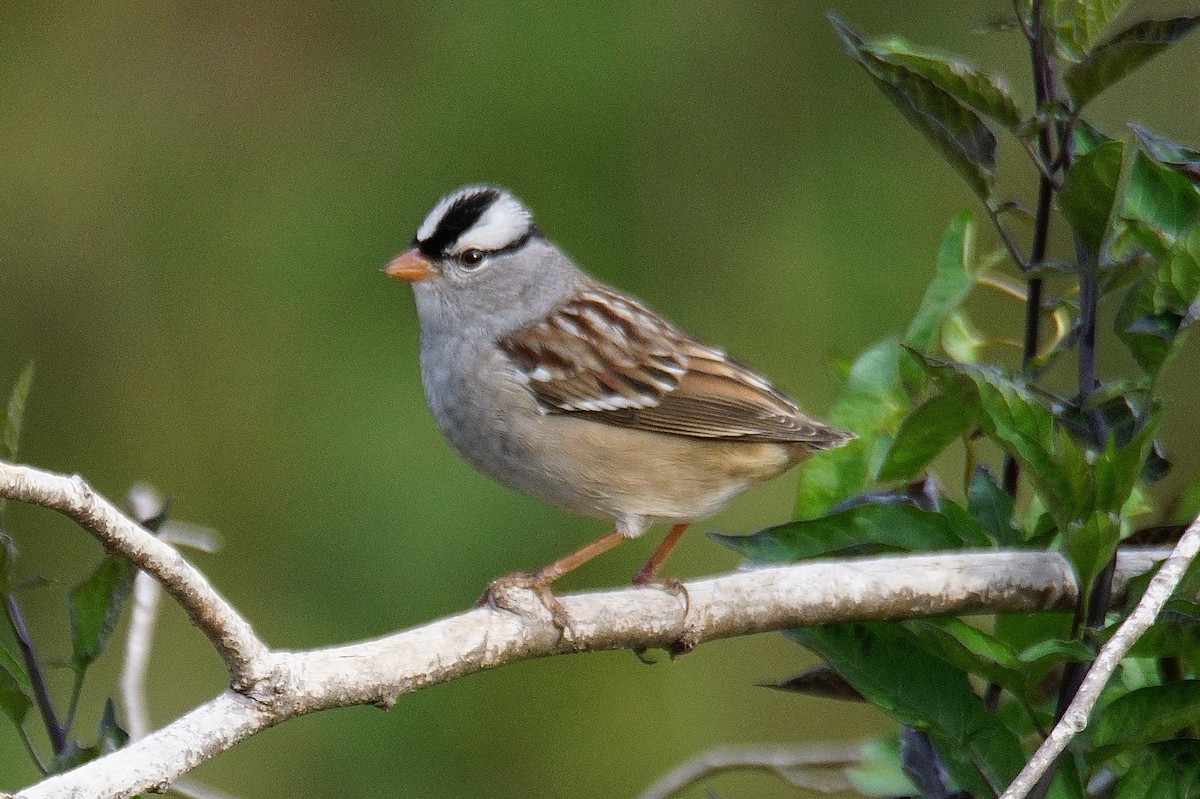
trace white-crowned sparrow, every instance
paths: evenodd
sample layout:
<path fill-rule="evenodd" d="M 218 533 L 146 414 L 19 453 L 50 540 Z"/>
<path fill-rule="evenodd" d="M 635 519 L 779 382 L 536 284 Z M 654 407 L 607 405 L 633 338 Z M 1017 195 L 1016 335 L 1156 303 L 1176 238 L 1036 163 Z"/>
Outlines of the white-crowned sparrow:
<path fill-rule="evenodd" d="M 484 598 L 494 599 L 499 588 L 516 585 L 535 589 L 561 622 L 561 611 L 548 586 L 572 568 L 663 521 L 675 526 L 634 580 L 648 583 L 689 523 L 712 515 L 744 491 L 785 471 L 810 453 L 840 445 L 852 436 L 805 416 L 791 400 L 755 372 L 679 329 L 637 300 L 586 275 L 534 225 L 528 210 L 507 190 L 470 185 L 440 199 L 420 225 L 410 248 L 385 267 L 386 275 L 412 282 L 421 329 L 421 371 L 427 399 L 442 433 L 470 464 L 503 484 L 578 513 L 614 520 L 614 532 L 534 573 L 513 575 L 494 582 Z"/>

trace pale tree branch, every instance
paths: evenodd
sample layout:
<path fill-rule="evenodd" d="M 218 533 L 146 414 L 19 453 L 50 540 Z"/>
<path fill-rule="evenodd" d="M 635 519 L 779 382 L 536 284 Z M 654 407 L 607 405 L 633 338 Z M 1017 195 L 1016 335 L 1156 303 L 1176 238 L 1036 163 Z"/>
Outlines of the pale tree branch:
<path fill-rule="evenodd" d="M 227 665 L 233 686 L 239 689 L 250 689 L 270 672 L 269 651 L 246 620 L 215 590 L 206 578 L 167 543 L 159 539 L 122 513 L 117 507 L 96 492 L 81 477 L 60 475 L 26 466 L 0 462 L 0 496 L 58 511 L 72 519 L 99 540 L 107 550 L 122 556 L 154 577 L 181 606 L 200 630 L 207 636 Z"/>
<path fill-rule="evenodd" d="M 235 677 L 234 687 L 164 727 L 108 755 L 45 780 L 17 794 L 24 799 L 106 799 L 165 789 L 194 767 L 264 729 L 296 716 L 331 708 L 367 704 L 388 708 L 403 694 L 517 661 L 565 653 L 612 649 L 670 648 L 682 639 L 692 643 L 793 627 L 842 621 L 900 619 L 947 614 L 1022 612 L 1071 608 L 1077 600 L 1077 588 L 1069 562 L 1056 552 L 998 551 L 899 556 L 806 563 L 741 572 L 687 583 L 687 595 L 647 587 L 561 597 L 572 623 L 565 631 L 556 628 L 546 607 L 530 592 L 516 589 L 504 597 L 511 610 L 477 609 L 379 639 L 312 651 L 270 651 L 200 573 L 168 545 L 122 515 L 79 480 L 0 462 L 0 495 L 54 509 L 75 519 L 110 550 L 129 558 L 160 581 L 224 655 Z M 1166 556 L 1165 549 L 1122 551 L 1117 576 L 1118 587 Z"/>
<path fill-rule="evenodd" d="M 1200 517 L 1188 529 L 1150 582 L 1139 602 L 1100 651 L 1063 716 L 1017 777 L 1004 792 L 1001 799 L 1023 799 L 1076 735 L 1085 729 L 1091 713 L 1103 690 L 1122 660 L 1136 641 L 1149 629 L 1167 601 L 1171 597 L 1200 548 Z"/>
<path fill-rule="evenodd" d="M 659 779 L 640 795 L 638 799 L 665 799 L 696 783 L 721 773 L 732 771 L 761 771 L 774 774 L 796 787 L 824 792 L 843 791 L 851 786 L 844 772 L 846 768 L 858 764 L 862 757 L 862 744 L 818 744 L 805 746 L 727 746 L 713 748 L 680 765 Z"/>

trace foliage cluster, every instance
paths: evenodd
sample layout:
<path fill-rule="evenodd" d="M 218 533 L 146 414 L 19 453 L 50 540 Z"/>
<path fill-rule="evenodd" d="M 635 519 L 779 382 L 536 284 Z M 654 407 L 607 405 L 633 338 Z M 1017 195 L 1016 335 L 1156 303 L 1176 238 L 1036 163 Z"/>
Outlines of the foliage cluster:
<path fill-rule="evenodd" d="M 1113 25 L 1125 4 L 1119 0 L 1052 0 L 1014 3 L 1015 17 L 988 26 L 1022 33 L 1032 64 L 1035 105 L 1025 110 L 1001 77 L 896 39 L 867 40 L 841 18 L 830 18 L 849 55 L 978 195 L 1000 243 L 995 252 L 979 252 L 974 217 L 968 210 L 950 222 L 937 253 L 935 274 L 905 336 L 884 339 L 848 367 L 842 396 L 831 422 L 854 430 L 860 437 L 840 450 L 822 453 L 806 469 L 797 501 L 797 520 L 745 537 L 720 537 L 729 546 L 759 563 L 821 557 L 978 548 L 1060 549 L 1073 564 L 1084 595 L 1076 612 L 999 617 L 985 623 L 957 618 L 833 625 L 789 631 L 789 637 L 818 653 L 829 665 L 780 683 L 831 698 L 858 695 L 903 725 L 903 733 L 872 748 L 872 761 L 855 773 L 855 787 L 868 796 L 996 797 L 1017 774 L 1074 694 L 1089 659 L 1133 605 L 1140 583 L 1113 604 L 1110 592 L 1115 551 L 1122 542 L 1170 542 L 1194 508 L 1156 509 L 1150 488 L 1171 467 L 1156 436 L 1161 416 L 1160 376 L 1179 349 L 1187 327 L 1200 316 L 1200 152 L 1130 124 L 1131 142 L 1093 126 L 1084 115 L 1089 101 L 1200 25 L 1200 15 Z M 1039 795 L 1074 799 L 1099 794 L 1118 798 L 1200 796 L 1200 586 L 1193 577 L 1107 687 L 1096 719 L 1060 762 L 1053 780 L 1044 780 Z M 1006 343 L 983 333 L 969 315 L 968 299 L 979 290 L 997 290 L 1027 303 L 1020 363 L 1004 370 L 996 349 Z M 998 142 L 1010 135 L 1028 156 L 1037 181 L 1035 208 L 997 195 Z M 956 460 L 942 453 L 961 446 L 967 468 L 960 478 L 938 480 L 933 466 Z M 1097 333 L 1110 318 L 1113 333 L 1099 338 L 1106 350 L 1123 346 L 1132 358 L 1105 357 L 1102 371 Z M 1022 225 L 1032 232 L 1028 251 L 1021 247 Z"/>

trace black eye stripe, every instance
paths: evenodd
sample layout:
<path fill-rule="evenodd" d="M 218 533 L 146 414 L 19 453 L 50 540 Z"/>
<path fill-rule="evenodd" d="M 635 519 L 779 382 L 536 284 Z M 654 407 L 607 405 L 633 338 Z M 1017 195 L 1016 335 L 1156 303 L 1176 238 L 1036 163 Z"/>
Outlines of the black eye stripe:
<path fill-rule="evenodd" d="M 432 235 L 424 241 L 416 243 L 419 249 L 426 257 L 437 258 L 464 233 L 477 223 L 482 216 L 501 196 L 496 189 L 485 189 L 480 191 L 465 195 L 455 200 L 443 215 Z"/>

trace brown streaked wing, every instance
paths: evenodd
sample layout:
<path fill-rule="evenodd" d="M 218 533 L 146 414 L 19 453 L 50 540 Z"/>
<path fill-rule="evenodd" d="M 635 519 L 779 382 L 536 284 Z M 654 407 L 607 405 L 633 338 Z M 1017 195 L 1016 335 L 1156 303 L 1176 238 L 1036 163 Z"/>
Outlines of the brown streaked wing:
<path fill-rule="evenodd" d="M 795 404 L 756 372 L 688 336 L 639 302 L 596 283 L 552 311 L 546 318 L 501 338 L 499 344 L 528 378 L 528 387 L 542 406 L 550 412 L 585 413 L 605 423 L 673 435 L 752 442 L 808 443 L 815 449 L 832 447 L 850 438 L 847 434 L 806 417 Z"/>

